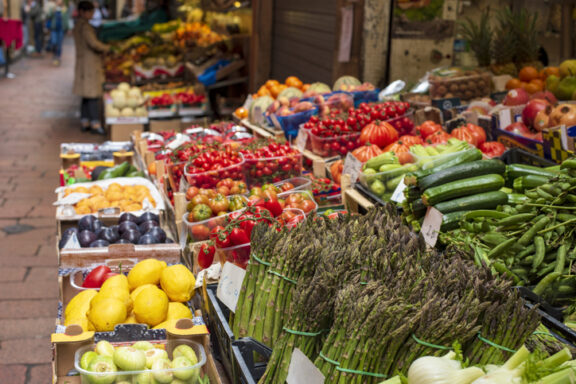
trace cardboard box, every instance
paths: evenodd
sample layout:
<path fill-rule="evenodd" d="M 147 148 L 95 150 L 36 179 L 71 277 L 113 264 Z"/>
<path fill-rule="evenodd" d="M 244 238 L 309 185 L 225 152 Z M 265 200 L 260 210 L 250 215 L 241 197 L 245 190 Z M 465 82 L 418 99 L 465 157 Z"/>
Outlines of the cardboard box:
<path fill-rule="evenodd" d="M 575 146 L 576 127 L 567 127 L 563 125 L 556 127 L 550 128 L 543 131 L 545 153 L 545 157 L 556 162 L 556 163 L 560 163 L 565 160 L 576 155 Z"/>
<path fill-rule="evenodd" d="M 165 330 L 148 330 L 145 325 L 135 324 L 128 324 L 118 325 L 114 332 L 82 332 L 81 328 L 74 326 L 67 327 L 64 333 L 53 333 L 51 337 L 53 354 L 53 383 L 60 384 L 81 384 L 81 376 L 66 376 L 74 367 L 74 355 L 79 348 L 92 344 L 100 340 L 107 340 L 113 343 L 131 343 L 141 340 L 170 344 L 179 339 L 185 339 L 194 341 L 202 345 L 205 349 L 207 360 L 201 371 L 203 375 L 207 375 L 211 383 L 221 384 L 222 380 L 217 370 L 211 351 L 208 328 L 204 325 L 197 325 L 190 319 L 182 319 L 175 326 Z M 198 310 L 195 316 L 201 316 Z"/>
<path fill-rule="evenodd" d="M 170 120 L 150 120 L 149 128 L 150 132 L 175 131 L 179 132 L 181 129 L 181 119 L 172 119 Z"/>
<path fill-rule="evenodd" d="M 515 122 L 522 122 L 522 117 L 521 115 L 524 105 L 503 109 L 492 115 L 492 138 L 503 144 L 508 148 L 512 148 L 516 147 L 541 157 L 545 157 L 544 144 L 542 141 L 532 139 L 504 130 L 504 128 Z"/>
<path fill-rule="evenodd" d="M 109 124 L 110 136 L 112 141 L 130 141 L 131 136 L 134 131 L 143 132 L 144 130 L 144 124 Z"/>

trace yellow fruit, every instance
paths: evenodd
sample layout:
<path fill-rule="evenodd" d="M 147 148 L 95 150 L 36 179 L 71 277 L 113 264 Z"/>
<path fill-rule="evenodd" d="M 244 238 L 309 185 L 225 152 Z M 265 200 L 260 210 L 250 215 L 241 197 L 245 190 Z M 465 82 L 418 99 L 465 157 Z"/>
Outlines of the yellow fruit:
<path fill-rule="evenodd" d="M 192 314 L 191 311 L 186 305 L 179 302 L 170 302 L 168 307 L 167 320 L 187 318 L 192 318 Z"/>
<path fill-rule="evenodd" d="M 119 300 L 123 302 L 127 309 L 127 311 L 131 311 L 133 307 L 133 301 L 128 291 L 121 289 L 117 289 L 113 291 L 109 290 L 103 292 L 99 292 L 91 301 L 90 306 L 92 307 L 97 303 L 103 300 L 110 298 L 114 298 Z"/>
<path fill-rule="evenodd" d="M 97 332 L 106 331 L 113 331 L 115 325 L 124 322 L 127 316 L 127 309 L 123 302 L 114 298 L 107 298 L 96 303 L 90 309 L 87 315 L 88 319 L 92 324 Z"/>
<path fill-rule="evenodd" d="M 145 323 L 150 326 L 154 326 L 159 324 L 165 320 L 167 315 L 169 302 L 168 297 L 163 291 L 156 287 L 147 287 L 140 292 L 136 298 L 133 311 L 137 321 L 140 323 Z"/>
<path fill-rule="evenodd" d="M 140 286 L 147 284 L 151 284 L 156 285 L 159 283 L 162 272 L 166 266 L 166 264 L 155 259 L 145 259 L 134 266 L 128 275 L 128 282 L 132 290 Z"/>
<path fill-rule="evenodd" d="M 82 327 L 83 331 L 94 331 L 95 329 L 86 316 L 82 317 L 76 317 L 66 318 L 66 320 L 64 324 L 65 326 L 74 325 L 78 325 Z"/>
<path fill-rule="evenodd" d="M 129 291 L 129 286 L 127 277 L 125 275 L 119 274 L 120 275 L 116 275 L 109 278 L 105 281 L 100 289 L 100 292 L 110 290 L 122 289 L 128 291 Z"/>
<path fill-rule="evenodd" d="M 171 300 L 177 302 L 185 302 L 190 300 L 194 291 L 195 279 L 192 273 L 188 268 L 181 264 L 177 264 L 164 269 L 161 276 L 161 286 Z"/>
<path fill-rule="evenodd" d="M 160 329 L 171 328 L 175 327 L 179 319 L 169 319 L 153 327 L 152 329 Z"/>
<path fill-rule="evenodd" d="M 85 315 L 88 310 L 90 306 L 90 301 L 97 295 L 98 291 L 92 289 L 88 290 L 85 290 L 79 293 L 71 299 L 66 307 L 65 312 L 65 318 L 70 317 L 72 312 L 81 313 Z"/>
<path fill-rule="evenodd" d="M 157 286 L 152 284 L 146 284 L 138 287 L 131 292 L 130 295 L 133 301 L 135 301 L 137 296 L 142 290 L 148 287 L 156 287 L 157 289 Z"/>
<path fill-rule="evenodd" d="M 133 313 L 131 313 L 126 319 L 124 322 L 126 324 L 136 324 L 138 323 Z"/>

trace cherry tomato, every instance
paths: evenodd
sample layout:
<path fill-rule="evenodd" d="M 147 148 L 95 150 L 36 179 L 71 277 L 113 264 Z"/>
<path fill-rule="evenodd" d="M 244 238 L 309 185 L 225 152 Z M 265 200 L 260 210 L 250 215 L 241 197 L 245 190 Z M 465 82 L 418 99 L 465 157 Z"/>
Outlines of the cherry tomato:
<path fill-rule="evenodd" d="M 201 245 L 200 250 L 198 254 L 198 262 L 199 266 L 203 269 L 209 268 L 212 264 L 214 260 L 215 251 L 215 247 L 211 244 L 205 243 Z"/>

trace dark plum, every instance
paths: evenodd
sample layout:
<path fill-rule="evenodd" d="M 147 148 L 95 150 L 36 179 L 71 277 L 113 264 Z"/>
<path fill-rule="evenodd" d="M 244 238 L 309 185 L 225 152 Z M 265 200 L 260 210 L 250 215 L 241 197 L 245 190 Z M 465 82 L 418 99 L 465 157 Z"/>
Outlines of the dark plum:
<path fill-rule="evenodd" d="M 151 228 L 160 226 L 159 225 L 158 222 L 149 220 L 150 221 L 145 221 L 140 224 L 139 227 L 140 232 L 143 234 L 147 233 Z"/>
<path fill-rule="evenodd" d="M 108 243 L 112 243 L 116 242 L 119 238 L 119 236 L 117 232 L 116 232 L 111 228 L 104 228 L 99 234 L 98 238 L 107 241 Z"/>
<path fill-rule="evenodd" d="M 132 222 L 137 223 L 139 222 L 139 218 L 131 213 L 125 212 L 126 213 L 122 213 L 119 219 L 119 223 L 124 223 L 122 222 L 128 221 Z"/>
<path fill-rule="evenodd" d="M 87 247 L 98 238 L 96 234 L 88 230 L 82 230 L 78 235 L 78 239 L 81 246 L 82 247 Z"/>
<path fill-rule="evenodd" d="M 121 238 L 116 242 L 114 243 L 117 244 L 131 244 L 131 242 L 125 239 Z"/>
<path fill-rule="evenodd" d="M 129 242 L 134 244 L 138 244 L 139 240 L 141 237 L 140 231 L 136 230 L 128 230 L 122 234 L 121 239 L 127 240 Z"/>
<path fill-rule="evenodd" d="M 164 243 L 167 237 L 165 232 L 162 228 L 158 227 L 153 227 L 145 234 L 150 234 L 157 238 L 159 241 L 159 243 Z"/>
<path fill-rule="evenodd" d="M 152 235 L 148 234 L 144 234 L 146 235 L 141 236 L 138 242 L 138 244 L 155 244 L 159 243 L 157 239 Z"/>
<path fill-rule="evenodd" d="M 147 221 L 151 221 L 160 222 L 159 217 L 158 215 L 151 212 L 146 212 L 139 217 L 140 223 L 142 223 Z"/>
<path fill-rule="evenodd" d="M 122 234 L 127 231 L 130 230 L 140 231 L 138 226 L 135 222 L 129 221 L 123 221 L 118 227 L 119 233 Z"/>
<path fill-rule="evenodd" d="M 102 239 L 98 239 L 90 244 L 89 247 L 93 248 L 98 247 L 106 247 L 110 245 L 111 244 L 107 241 Z"/>
<path fill-rule="evenodd" d="M 88 215 L 81 218 L 78 223 L 78 230 L 81 231 L 88 230 L 93 232 L 94 228 L 93 223 L 98 219 L 94 216 L 92 215 Z"/>

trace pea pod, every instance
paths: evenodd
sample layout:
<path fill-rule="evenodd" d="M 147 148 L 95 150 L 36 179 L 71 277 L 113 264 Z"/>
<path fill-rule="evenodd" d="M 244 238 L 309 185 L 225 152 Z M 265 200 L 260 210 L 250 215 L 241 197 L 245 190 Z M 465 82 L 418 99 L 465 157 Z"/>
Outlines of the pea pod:
<path fill-rule="evenodd" d="M 516 238 L 512 238 L 505 241 L 494 248 L 488 253 L 487 257 L 490 259 L 496 258 L 504 253 L 508 250 L 516 243 L 517 239 Z"/>
<path fill-rule="evenodd" d="M 506 227 L 526 222 L 534 218 L 537 215 L 530 213 L 520 213 L 522 214 L 517 214 L 509 217 L 500 219 L 496 224 L 502 227 Z"/>
<path fill-rule="evenodd" d="M 524 246 L 531 242 L 535 235 L 540 231 L 550 222 L 550 218 L 546 216 L 545 216 L 539 220 L 527 231 L 522 236 L 518 241 L 519 245 Z"/>
<path fill-rule="evenodd" d="M 538 295 L 542 295 L 548 287 L 551 284 L 557 279 L 561 276 L 561 273 L 555 272 L 551 272 L 539 282 L 533 290 L 534 293 Z"/>
<path fill-rule="evenodd" d="M 535 255 L 534 257 L 532 266 L 533 270 L 536 270 L 540 265 L 543 261 L 545 256 L 545 243 L 543 237 L 539 236 L 536 236 L 534 240 L 535 250 Z"/>
<path fill-rule="evenodd" d="M 558 249 L 556 264 L 554 271 L 561 274 L 564 270 L 565 261 L 566 261 L 567 248 L 565 244 L 562 244 Z"/>

